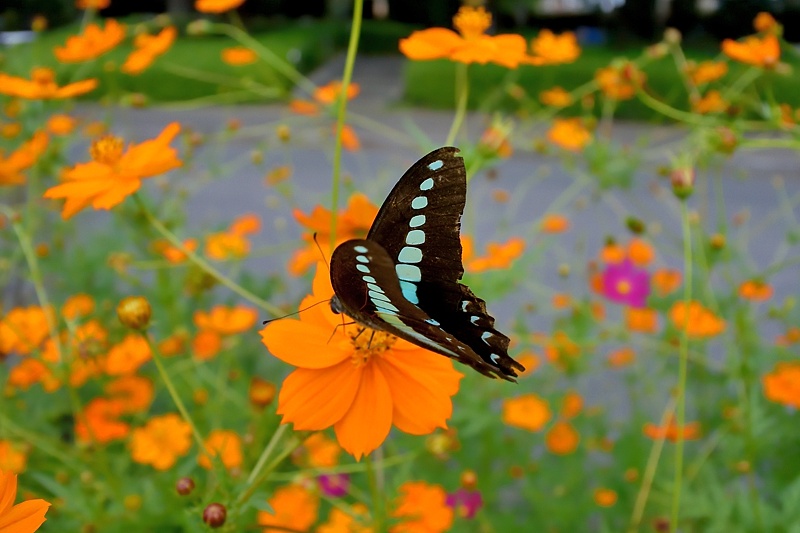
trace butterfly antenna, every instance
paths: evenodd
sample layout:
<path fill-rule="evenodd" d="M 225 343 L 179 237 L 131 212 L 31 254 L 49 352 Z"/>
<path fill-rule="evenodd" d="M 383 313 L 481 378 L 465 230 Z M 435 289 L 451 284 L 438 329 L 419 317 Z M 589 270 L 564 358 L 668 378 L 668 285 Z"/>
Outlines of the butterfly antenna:
<path fill-rule="evenodd" d="M 314 307 L 321 304 L 330 302 L 332 299 L 327 299 L 315 303 L 303 309 L 299 309 L 298 311 L 294 312 L 278 317 L 272 319 L 264 320 L 262 323 L 263 326 L 274 321 L 286 318 L 298 314 Z"/>
<path fill-rule="evenodd" d="M 326 265 L 329 271 L 330 271 L 330 266 L 328 261 L 317 239 L 317 232 L 313 232 L 313 238 L 314 242 L 318 249 L 322 258 Z"/>

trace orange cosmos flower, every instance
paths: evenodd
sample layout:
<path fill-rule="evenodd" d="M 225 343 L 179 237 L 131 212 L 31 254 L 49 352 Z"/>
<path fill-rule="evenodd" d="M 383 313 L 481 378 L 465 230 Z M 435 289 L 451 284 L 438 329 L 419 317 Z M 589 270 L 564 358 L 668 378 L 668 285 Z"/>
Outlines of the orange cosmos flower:
<path fill-rule="evenodd" d="M 542 92 L 538 95 L 540 100 L 544 105 L 555 107 L 565 107 L 571 105 L 573 101 L 571 94 L 564 89 L 558 86 Z"/>
<path fill-rule="evenodd" d="M 516 398 L 504 400 L 502 418 L 504 423 L 510 426 L 519 428 L 534 432 L 541 430 L 550 419 L 552 415 L 547 401 L 534 394 L 526 394 Z"/>
<path fill-rule="evenodd" d="M 796 362 L 780 362 L 775 367 L 772 372 L 763 376 L 762 381 L 766 398 L 773 402 L 800 409 L 800 363 Z"/>
<path fill-rule="evenodd" d="M 636 308 L 626 307 L 624 312 L 627 330 L 645 333 L 655 333 L 658 329 L 658 315 L 656 311 L 652 309 L 642 308 Z"/>
<path fill-rule="evenodd" d="M 61 136 L 70 134 L 73 130 L 77 122 L 77 120 L 65 114 L 53 114 L 48 120 L 46 124 L 47 130 L 52 134 Z"/>
<path fill-rule="evenodd" d="M 581 51 L 578 45 L 576 35 L 572 32 L 565 32 L 558 36 L 548 29 L 543 29 L 531 43 L 532 57 L 526 58 L 525 62 L 534 65 L 550 65 L 570 63 L 574 62 L 579 56 Z"/>
<path fill-rule="evenodd" d="M 373 533 L 374 529 L 364 524 L 369 522 L 369 510 L 364 504 L 356 503 L 345 511 L 335 507 L 332 508 L 328 517 L 328 521 L 322 524 L 316 529 L 316 533 Z"/>
<path fill-rule="evenodd" d="M 775 342 L 776 346 L 788 346 L 800 342 L 800 327 L 789 327 L 785 334 L 781 335 L 777 338 Z"/>
<path fill-rule="evenodd" d="M 753 301 L 765 301 L 771 298 L 773 294 L 773 288 L 767 283 L 761 280 L 754 279 L 743 282 L 739 287 L 738 293 L 740 297 Z"/>
<path fill-rule="evenodd" d="M 601 507 L 610 507 L 614 505 L 617 501 L 618 497 L 617 492 L 611 489 L 610 488 L 596 488 L 593 494 L 594 500 L 597 505 Z"/>
<path fill-rule="evenodd" d="M 441 533 L 449 530 L 453 523 L 454 513 L 452 508 L 447 505 L 447 492 L 440 486 L 427 483 L 423 481 L 417 482 L 409 481 L 400 486 L 399 491 L 401 495 L 391 516 L 405 521 L 393 526 L 389 529 L 390 533 Z"/>
<path fill-rule="evenodd" d="M 257 216 L 251 214 L 247 214 L 238 218 L 232 222 L 227 231 L 210 234 L 206 237 L 205 250 L 206 255 L 215 260 L 237 259 L 245 257 L 250 252 L 250 243 L 246 235 L 257 232 L 260 228 L 260 221 Z"/>
<path fill-rule="evenodd" d="M 683 301 L 677 301 L 673 305 L 670 311 L 670 317 L 675 327 L 679 329 L 685 329 L 689 338 L 701 339 L 718 335 L 724 331 L 726 326 L 726 322 L 717 316 L 710 310 L 706 308 L 700 303 L 692 300 L 687 308 Z"/>
<path fill-rule="evenodd" d="M 616 100 L 623 100 L 632 98 L 635 94 L 639 87 L 643 85 L 646 79 L 646 75 L 634 65 L 629 62 L 621 66 L 612 66 L 599 69 L 595 74 L 595 79 L 604 95 L 608 98 Z"/>
<path fill-rule="evenodd" d="M 65 45 L 54 49 L 54 54 L 59 61 L 66 63 L 75 63 L 95 59 L 117 46 L 125 37 L 125 26 L 112 19 L 107 19 L 103 30 L 95 23 L 88 24 L 80 35 L 68 37 Z"/>
<path fill-rule="evenodd" d="M 341 133 L 342 144 L 343 148 L 351 152 L 360 150 L 361 146 L 360 140 L 357 134 L 353 128 L 348 125 L 343 125 Z"/>
<path fill-rule="evenodd" d="M 48 323 L 48 314 L 53 321 L 52 311 L 38 306 L 30 306 L 26 308 L 19 307 L 15 308 L 0 318 L 0 354 L 6 355 L 13 352 L 23 355 L 29 354 L 36 350 L 45 340 L 49 334 Z"/>
<path fill-rule="evenodd" d="M 251 379 L 248 391 L 248 398 L 251 405 L 260 410 L 270 405 L 273 401 L 277 391 L 277 387 L 272 383 L 257 376 L 253 376 Z"/>
<path fill-rule="evenodd" d="M 155 252 L 162 254 L 167 261 L 172 264 L 180 264 L 187 260 L 187 256 L 183 249 L 172 245 L 167 240 L 159 240 L 154 243 L 153 247 Z M 182 244 L 183 248 L 191 252 L 197 251 L 198 241 L 192 237 L 183 241 Z"/>
<path fill-rule="evenodd" d="M 205 13 L 211 13 L 216 14 L 238 8 L 245 0 L 195 0 L 195 10 Z"/>
<path fill-rule="evenodd" d="M 46 520 L 45 515 L 51 504 L 43 499 L 28 500 L 14 505 L 17 492 L 17 474 L 0 470 L 0 530 L 4 533 L 31 533 L 37 530 Z"/>
<path fill-rule="evenodd" d="M 172 467 L 179 457 L 186 455 L 191 446 L 191 427 L 177 414 L 172 413 L 151 418 L 144 427 L 133 429 L 131 444 L 131 454 L 133 461 L 142 464 L 148 464 L 157 470 L 166 470 Z"/>
<path fill-rule="evenodd" d="M 219 457 L 223 465 L 228 469 L 236 468 L 240 467 L 243 461 L 241 438 L 234 431 L 220 430 L 213 430 L 209 434 L 205 441 L 205 452 L 201 453 L 198 458 L 198 462 L 204 469 L 212 469 L 212 457 Z"/>
<path fill-rule="evenodd" d="M 614 351 L 609 354 L 607 358 L 608 364 L 612 367 L 618 368 L 629 365 L 635 361 L 636 355 L 635 351 L 631 347 L 626 347 Z"/>
<path fill-rule="evenodd" d="M 759 12 L 754 19 L 753 24 L 755 30 L 762 33 L 777 32 L 780 26 L 771 14 L 767 12 Z"/>
<path fill-rule="evenodd" d="M 177 151 L 169 145 L 180 130 L 180 125 L 174 122 L 165 127 L 156 139 L 145 141 L 137 145 L 132 145 L 125 151 L 122 139 L 111 136 L 103 137 L 92 144 L 90 151 L 93 161 L 86 163 L 80 163 L 62 173 L 65 183 L 50 188 L 44 193 L 45 198 L 66 198 L 62 214 L 63 219 L 67 219 L 91 204 L 95 209 L 109 209 L 119 204 L 128 196 L 140 188 L 142 179 L 149 178 L 181 166 L 182 162 L 177 156 Z"/>
<path fill-rule="evenodd" d="M 143 337 L 134 333 L 130 333 L 120 343 L 112 347 L 107 356 L 105 372 L 109 375 L 124 375 L 134 373 L 143 364 L 152 358 L 152 354 L 148 343 Z"/>
<path fill-rule="evenodd" d="M 627 252 L 624 248 L 615 242 L 611 241 L 605 244 L 600 253 L 600 260 L 607 264 L 615 264 L 620 263 L 625 260 Z"/>
<path fill-rule="evenodd" d="M 581 118 L 558 119 L 554 119 L 553 126 L 548 130 L 547 135 L 548 140 L 564 149 L 575 152 L 582 150 L 592 139 L 592 134 L 586 127 Z"/>
<path fill-rule="evenodd" d="M 695 85 L 700 85 L 714 81 L 721 78 L 727 73 L 728 69 L 727 63 L 720 61 L 704 61 L 698 64 L 690 66 L 687 70 L 689 77 Z"/>
<path fill-rule="evenodd" d="M 692 109 L 696 112 L 701 114 L 722 113 L 728 109 L 729 104 L 726 100 L 722 98 L 721 93 L 717 90 L 710 90 L 705 95 L 698 99 L 692 100 Z"/>
<path fill-rule="evenodd" d="M 541 230 L 545 233 L 555 234 L 558 233 L 562 233 L 568 230 L 570 226 L 570 223 L 568 218 L 562 215 L 554 214 L 546 214 L 542 219 L 540 226 Z"/>
<path fill-rule="evenodd" d="M 580 436 L 573 426 L 569 422 L 563 421 L 557 421 L 546 434 L 545 441 L 547 447 L 550 452 L 557 455 L 567 455 L 575 452 L 578 446 L 580 440 Z"/>
<path fill-rule="evenodd" d="M 17 446 L 6 440 L 0 440 L 0 471 L 10 472 L 18 474 L 25 470 L 27 461 L 27 455 Z"/>
<path fill-rule="evenodd" d="M 572 304 L 572 298 L 569 294 L 565 293 L 555 293 L 552 298 L 552 304 L 553 308 L 559 310 L 569 308 Z"/>
<path fill-rule="evenodd" d="M 128 414 L 147 411 L 154 397 L 154 387 L 152 381 L 145 377 L 134 375 L 128 375 L 116 379 L 106 384 L 104 390 L 110 399 L 118 402 L 121 411 Z"/>
<path fill-rule="evenodd" d="M 342 91 L 342 83 L 338 80 L 334 80 L 324 86 L 318 87 L 314 92 L 313 96 L 315 100 L 321 104 L 329 105 L 337 102 Z M 346 98 L 350 100 L 356 97 L 360 92 L 360 86 L 356 83 L 348 83 Z"/>
<path fill-rule="evenodd" d="M 177 35 L 177 30 L 173 25 L 165 28 L 158 34 L 154 36 L 144 33 L 137 35 L 134 41 L 135 50 L 130 54 L 124 63 L 121 68 L 122 72 L 132 75 L 138 75 L 151 65 L 154 60 L 159 56 L 164 54 L 171 46 Z"/>
<path fill-rule="evenodd" d="M 448 59 L 463 63 L 475 63 L 484 64 L 491 62 L 510 68 L 515 68 L 526 58 L 526 42 L 522 36 L 512 34 L 493 36 L 486 35 L 485 31 L 491 26 L 491 15 L 482 7 L 474 7 L 462 6 L 453 18 L 453 24 L 459 33 L 445 28 L 433 28 L 414 32 L 407 38 L 400 40 L 400 51 L 408 58 L 414 60 Z"/>
<path fill-rule="evenodd" d="M 55 75 L 52 69 L 41 67 L 32 69 L 31 80 L 7 75 L 0 72 L 0 94 L 29 99 L 57 99 L 70 98 L 84 94 L 95 89 L 98 83 L 96 79 L 83 80 L 60 87 L 55 83 Z"/>
<path fill-rule="evenodd" d="M 228 307 L 220 305 L 216 305 L 210 312 L 196 311 L 194 315 L 194 322 L 197 327 L 201 329 L 215 331 L 222 335 L 230 335 L 247 331 L 254 326 L 258 318 L 257 310 L 244 306 Z"/>
<path fill-rule="evenodd" d="M 323 256 L 330 257 L 331 253 L 329 247 L 332 220 L 330 211 L 320 206 L 316 206 L 308 216 L 298 209 L 294 209 L 294 216 L 299 223 L 307 229 L 302 238 L 306 244 L 305 248 L 297 251 L 289 261 L 288 269 L 291 274 L 297 276 L 306 272 L 308 268 L 320 261 L 320 250 L 315 243 L 312 235 L 316 234 L 318 243 L 322 250 Z M 336 229 L 337 245 L 347 240 L 365 237 L 378 211 L 378 207 L 371 203 L 367 197 L 359 192 L 350 197 L 347 207 L 338 213 Z"/>
<path fill-rule="evenodd" d="M 649 265 L 653 261 L 655 254 L 653 248 L 649 243 L 642 239 L 634 237 L 629 241 L 627 249 L 627 257 L 636 265 L 641 267 Z"/>
<path fill-rule="evenodd" d="M 644 435 L 654 440 L 666 439 L 674 443 L 678 438 L 679 428 L 672 418 L 665 426 L 660 426 L 650 423 L 645 424 L 643 431 Z M 684 440 L 694 440 L 700 437 L 700 426 L 699 422 L 690 422 L 685 425 L 682 432 Z"/>
<path fill-rule="evenodd" d="M 510 268 L 512 262 L 520 257 L 524 251 L 525 245 L 525 241 L 518 237 L 513 237 L 504 243 L 488 243 L 486 256 L 481 257 L 477 257 L 464 262 L 465 269 L 470 272 L 481 272 L 492 269 L 503 269 Z"/>
<path fill-rule="evenodd" d="M 299 320 L 286 319 L 269 323 L 261 332 L 263 342 L 272 354 L 285 362 L 298 367 L 282 383 L 277 412 L 283 416 L 283 423 L 293 423 L 295 430 L 320 430 L 333 426 L 340 445 L 357 459 L 377 448 L 384 441 L 393 425 L 402 431 L 415 435 L 429 434 L 437 427 L 445 428 L 452 411 L 451 397 L 457 392 L 462 375 L 454 370 L 450 360 L 380 331 L 365 331 L 357 326 L 342 327 L 342 317 L 333 313 L 328 306 L 311 305 L 333 297 L 327 266 L 319 265 L 313 283 L 313 294 L 302 300 Z"/>
<path fill-rule="evenodd" d="M 224 62 L 232 66 L 241 66 L 251 64 L 257 61 L 258 57 L 254 51 L 245 47 L 232 47 L 223 49 L 221 53 L 221 57 Z"/>
<path fill-rule="evenodd" d="M 279 533 L 286 530 L 297 531 L 309 531 L 312 525 L 317 521 L 319 502 L 317 494 L 298 484 L 278 488 L 268 501 L 269 505 L 276 512 L 259 511 L 257 521 L 260 526 L 265 527 L 262 533 Z"/>
<path fill-rule="evenodd" d="M 103 444 L 126 437 L 130 431 L 130 426 L 126 423 L 122 422 L 118 419 L 124 412 L 124 405 L 118 401 L 100 397 L 92 400 L 86 405 L 82 413 L 78 413 L 75 429 L 77 441 L 88 443 L 93 442 Z"/>
<path fill-rule="evenodd" d="M 317 115 L 320 110 L 319 106 L 315 103 L 311 101 L 305 100 L 295 99 L 289 102 L 289 107 L 292 112 L 303 115 Z"/>
<path fill-rule="evenodd" d="M 77 9 L 85 10 L 89 9 L 100 10 L 108 8 L 112 0 L 76 0 L 75 4 Z"/>
<path fill-rule="evenodd" d="M 682 275 L 680 271 L 672 269 L 660 269 L 652 273 L 651 282 L 656 292 L 661 296 L 665 296 L 675 291 L 682 284 Z"/>
<path fill-rule="evenodd" d="M 778 38 L 774 35 L 770 34 L 760 38 L 754 36 L 746 37 L 743 42 L 740 42 L 729 39 L 725 39 L 722 44 L 722 49 L 723 53 L 732 59 L 747 64 L 764 68 L 773 68 L 778 64 L 780 57 L 780 44 Z"/>
<path fill-rule="evenodd" d="M 303 447 L 299 449 L 301 453 L 293 455 L 293 461 L 300 466 L 315 468 L 329 468 L 339 464 L 339 459 L 342 449 L 335 441 L 329 438 L 322 432 L 311 434 L 303 443 Z"/>
<path fill-rule="evenodd" d="M 520 377 L 528 375 L 533 373 L 541 364 L 541 360 L 539 356 L 532 352 L 523 352 L 517 356 L 517 360 L 524 366 L 526 370 L 520 373 Z"/>
<path fill-rule="evenodd" d="M 584 402 L 582 397 L 579 393 L 572 391 L 568 391 L 564 397 L 562 403 L 560 414 L 564 419 L 571 419 L 578 415 L 583 409 Z"/>
<path fill-rule="evenodd" d="M 197 333 L 192 342 L 192 350 L 194 358 L 201 360 L 209 360 L 218 354 L 222 347 L 222 337 L 216 331 L 210 330 L 202 330 Z"/>
<path fill-rule="evenodd" d="M 574 341 L 563 331 L 559 330 L 554 333 L 551 339 L 544 339 L 546 358 L 557 367 L 563 370 L 569 367 L 573 364 L 573 360 L 580 356 L 581 352 L 580 346 Z"/>
<path fill-rule="evenodd" d="M 6 158 L 2 150 L 0 150 L 0 186 L 5 185 L 19 185 L 25 183 L 25 176 L 23 172 L 33 166 L 39 159 L 47 147 L 49 140 L 47 135 L 40 131 L 35 133 L 29 140 L 24 143 Z"/>
<path fill-rule="evenodd" d="M 510 133 L 510 128 L 500 123 L 489 127 L 484 131 L 478 142 L 478 150 L 486 157 L 494 157 L 507 158 L 511 156 L 513 152 L 513 147 L 509 141 Z"/>

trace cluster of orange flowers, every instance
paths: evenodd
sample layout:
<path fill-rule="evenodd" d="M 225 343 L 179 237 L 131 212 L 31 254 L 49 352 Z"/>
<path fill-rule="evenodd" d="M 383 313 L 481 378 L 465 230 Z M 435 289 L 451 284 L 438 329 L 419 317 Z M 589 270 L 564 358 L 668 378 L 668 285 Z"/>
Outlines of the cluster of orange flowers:
<path fill-rule="evenodd" d="M 783 362 L 776 365 L 773 371 L 765 375 L 762 380 L 765 396 L 771 401 L 799 409 L 800 407 L 800 364 L 793 362 Z"/>
<path fill-rule="evenodd" d="M 514 261 L 523 255 L 525 247 L 525 242 L 522 238 L 516 237 L 509 238 L 505 243 L 497 243 L 491 242 L 487 244 L 485 255 L 477 257 L 474 254 L 474 247 L 472 238 L 467 235 L 462 235 L 461 239 L 462 249 L 462 260 L 466 272 L 477 273 L 495 269 L 506 269 L 510 268 Z"/>

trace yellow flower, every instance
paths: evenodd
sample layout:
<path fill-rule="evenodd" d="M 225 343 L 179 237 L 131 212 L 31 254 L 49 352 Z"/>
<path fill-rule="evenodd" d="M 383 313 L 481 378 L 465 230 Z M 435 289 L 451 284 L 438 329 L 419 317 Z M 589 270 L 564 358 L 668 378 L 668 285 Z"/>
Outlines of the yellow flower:
<path fill-rule="evenodd" d="M 550 129 L 547 134 L 548 139 L 553 143 L 569 151 L 577 152 L 583 149 L 592 139 L 592 134 L 585 126 L 582 119 L 578 118 L 570 118 L 568 119 L 555 119 L 553 125 Z"/>
<path fill-rule="evenodd" d="M 84 94 L 95 89 L 98 82 L 94 78 L 80 81 L 59 87 L 55 81 L 55 74 L 52 69 L 40 67 L 31 70 L 31 80 L 12 76 L 0 72 L 0 94 L 29 99 L 57 99 L 70 98 Z"/>
<path fill-rule="evenodd" d="M 125 150 L 122 139 L 111 136 L 104 137 L 95 142 L 90 149 L 93 161 L 76 165 L 63 173 L 64 183 L 50 188 L 44 193 L 45 198 L 66 198 L 61 217 L 67 219 L 91 204 L 96 209 L 109 209 L 119 204 L 128 196 L 140 188 L 142 179 L 149 178 L 181 166 L 182 162 L 178 159 L 176 150 L 168 146 L 181 129 L 179 123 L 171 123 L 161 132 L 157 138 L 134 145 Z"/>
<path fill-rule="evenodd" d="M 125 38 L 125 26 L 112 19 L 106 19 L 105 28 L 101 29 L 97 24 L 88 24 L 80 35 L 68 37 L 65 45 L 54 49 L 54 54 L 59 61 L 66 63 L 81 62 L 97 58 L 117 46 Z"/>

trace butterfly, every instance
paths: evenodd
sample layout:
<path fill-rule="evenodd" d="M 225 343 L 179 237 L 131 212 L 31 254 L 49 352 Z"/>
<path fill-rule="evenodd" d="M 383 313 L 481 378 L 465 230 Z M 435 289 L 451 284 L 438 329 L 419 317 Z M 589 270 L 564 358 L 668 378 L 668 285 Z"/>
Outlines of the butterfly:
<path fill-rule="evenodd" d="M 466 203 L 466 169 L 456 147 L 442 147 L 426 155 L 405 172 L 383 203 L 365 239 L 353 239 L 340 244 L 333 252 L 330 262 L 330 277 L 335 294 L 330 303 L 333 312 L 346 314 L 360 325 L 392 334 L 416 345 L 466 364 L 485 376 L 513 381 L 524 367 L 508 355 L 509 338 L 494 328 L 494 318 L 488 314 L 484 300 L 475 296 L 467 286 L 459 282 L 464 272 L 460 236 L 460 220 Z"/>

